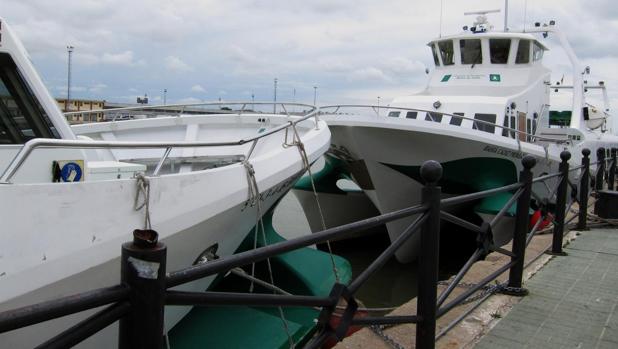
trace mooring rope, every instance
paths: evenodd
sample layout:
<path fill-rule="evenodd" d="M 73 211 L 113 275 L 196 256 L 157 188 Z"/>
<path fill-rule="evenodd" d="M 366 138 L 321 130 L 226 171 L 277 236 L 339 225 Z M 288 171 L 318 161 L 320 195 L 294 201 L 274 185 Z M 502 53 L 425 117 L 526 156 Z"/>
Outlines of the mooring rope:
<path fill-rule="evenodd" d="M 306 151 L 303 143 L 300 138 L 295 123 L 292 127 L 294 132 L 292 144 L 283 144 L 289 146 L 296 146 L 298 149 L 303 162 L 303 167 L 307 172 L 309 176 L 315 201 L 318 208 L 322 229 L 327 230 L 325 220 L 321 206 L 313 177 L 313 175 Z M 339 283 L 340 281 L 339 275 L 334 258 L 334 255 L 331 247 L 330 240 L 327 240 L 326 243 L 332 267 L 336 282 Z"/>
<path fill-rule="evenodd" d="M 264 245 L 267 246 L 266 233 L 263 221 L 261 206 L 259 189 L 255 175 L 255 171 L 252 164 L 247 160 L 243 160 L 243 165 L 246 170 L 248 183 L 249 207 L 256 206 L 256 221 L 254 233 L 254 249 L 257 249 L 257 241 L 260 227 L 262 231 L 262 237 Z M 278 310 L 291 349 L 295 348 L 295 344 L 289 329 L 289 325 L 282 308 L 279 305 Z M 275 285 L 273 273 L 270 258 L 266 258 L 270 281 L 271 285 Z M 252 263 L 251 277 L 255 279 L 255 268 L 256 264 Z M 254 280 L 251 280 L 250 288 L 250 292 L 253 292 Z"/>
<path fill-rule="evenodd" d="M 149 205 L 150 193 L 150 183 L 148 178 L 142 173 L 138 173 L 136 176 L 136 193 L 134 201 L 134 210 L 137 211 L 142 210 L 140 209 L 145 208 L 144 213 L 145 214 L 144 221 L 144 229 L 151 229 L 151 225 Z M 140 194 L 144 195 L 143 196 L 143 200 L 141 203 L 139 202 Z"/>

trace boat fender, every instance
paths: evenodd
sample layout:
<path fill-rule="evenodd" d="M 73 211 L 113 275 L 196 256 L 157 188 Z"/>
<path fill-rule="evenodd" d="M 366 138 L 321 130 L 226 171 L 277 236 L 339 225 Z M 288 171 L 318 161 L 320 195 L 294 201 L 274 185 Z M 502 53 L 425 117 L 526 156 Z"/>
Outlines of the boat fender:
<path fill-rule="evenodd" d="M 552 214 L 548 212 L 547 213 L 544 219 L 543 218 L 543 214 L 541 210 L 540 209 L 535 211 L 531 217 L 529 226 L 530 228 L 534 227 L 537 223 L 539 219 L 543 219 L 538 228 L 537 231 L 539 231 L 545 228 L 550 225 L 553 221 L 553 217 L 554 218 Z"/>

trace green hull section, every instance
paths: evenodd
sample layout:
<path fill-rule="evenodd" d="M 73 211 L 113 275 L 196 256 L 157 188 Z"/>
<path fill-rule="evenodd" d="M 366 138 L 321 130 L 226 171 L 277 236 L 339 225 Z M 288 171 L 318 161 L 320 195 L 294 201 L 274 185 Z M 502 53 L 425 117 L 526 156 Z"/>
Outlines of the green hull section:
<path fill-rule="evenodd" d="M 517 182 L 517 172 L 515 164 L 509 160 L 497 158 L 475 157 L 445 162 L 441 163 L 443 168 L 443 175 L 438 185 L 442 187 L 443 193 L 453 195 L 459 195 L 477 192 L 504 186 Z M 495 195 L 482 199 L 475 204 L 474 210 L 480 213 L 497 214 L 500 210 L 512 196 L 512 193 L 500 193 Z M 395 165 L 383 163 L 383 165 L 387 166 L 421 183 L 420 170 L 420 166 L 407 166 Z M 514 215 L 516 210 L 516 203 L 507 212 L 508 215 Z"/>
<path fill-rule="evenodd" d="M 221 306 L 219 307 L 196 307 L 171 330 L 169 336 L 171 348 L 290 348 L 289 341 L 277 308 L 232 306 Z M 304 248 L 271 258 L 275 284 L 282 289 L 297 295 L 327 296 L 335 282 L 330 256 L 326 253 L 315 249 Z M 289 332 L 296 344 L 306 342 L 315 331 L 315 321 L 319 312 L 312 308 L 283 308 Z M 352 268 L 348 261 L 338 256 L 334 256 L 340 282 L 348 284 L 352 277 Z M 274 229 L 272 223 L 272 210 L 264 218 L 267 244 L 271 244 L 285 240 Z M 215 286 L 213 290 L 221 291 L 248 292 L 248 282 L 237 280 L 231 283 L 224 281 Z M 237 252 L 253 249 L 253 232 L 251 232 Z M 263 280 L 270 280 L 263 264 L 258 269 L 256 276 Z M 258 239 L 258 247 L 263 246 L 261 233 Z M 266 290 L 256 290 L 256 292 L 273 293 Z"/>

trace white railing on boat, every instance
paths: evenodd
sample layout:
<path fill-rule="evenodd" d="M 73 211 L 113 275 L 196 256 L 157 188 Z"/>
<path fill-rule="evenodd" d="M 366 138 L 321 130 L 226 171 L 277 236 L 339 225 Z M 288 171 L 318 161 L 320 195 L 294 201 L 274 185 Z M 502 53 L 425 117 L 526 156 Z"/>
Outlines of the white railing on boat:
<path fill-rule="evenodd" d="M 152 174 L 156 177 L 173 148 L 239 146 L 251 143 L 251 147 L 245 156 L 244 161 L 248 160 L 260 139 L 281 131 L 286 131 L 285 139 L 288 140 L 288 130 L 295 127 L 300 122 L 313 118 L 315 122 L 315 129 L 319 128 L 319 115 L 318 110 L 315 106 L 297 103 L 275 102 L 218 102 L 214 103 L 199 103 L 199 105 L 237 105 L 244 104 L 281 105 L 289 119 L 281 125 L 265 131 L 255 136 L 234 141 L 224 142 L 175 141 L 161 142 L 133 141 L 76 140 L 37 138 L 27 141 L 13 159 L 0 178 L 0 184 L 10 184 L 13 177 L 36 148 L 66 148 L 89 149 L 148 149 L 165 148 L 164 153 L 159 160 Z M 285 105 L 301 106 L 311 108 L 303 115 L 294 117 L 286 110 Z M 253 113 L 265 116 L 271 115 L 278 116 L 283 116 L 279 114 Z M 149 106 L 150 109 L 158 106 Z M 90 112 L 102 112 L 100 110 Z"/>
<path fill-rule="evenodd" d="M 293 115 L 287 110 L 286 106 L 309 108 L 308 112 L 304 110 L 300 115 L 306 115 L 315 112 L 317 108 L 313 105 L 298 103 L 281 102 L 243 101 L 238 101 L 222 102 L 202 102 L 179 104 L 149 105 L 104 109 L 89 110 L 65 112 L 64 115 L 67 116 L 90 114 L 109 114 L 116 113 L 111 121 L 123 121 L 121 120 L 116 120 L 121 112 L 140 111 L 149 111 L 165 113 L 176 113 L 172 115 L 166 114 L 166 116 L 176 116 L 180 118 L 187 109 L 192 107 L 213 106 L 228 106 L 239 105 L 242 107 L 238 110 L 226 109 L 205 109 L 201 110 L 197 109 L 191 110 L 191 115 L 196 115 L 200 112 L 207 114 L 234 114 L 238 115 L 269 114 L 276 114 L 276 106 L 281 106 L 285 115 L 289 116 Z M 253 109 L 256 105 L 260 106 L 265 105 L 273 105 L 273 113 L 258 112 Z M 246 109 L 250 105 L 252 109 Z"/>
<path fill-rule="evenodd" d="M 373 109 L 377 117 L 382 117 L 379 113 L 379 109 L 400 110 L 404 111 L 425 112 L 432 120 L 428 122 L 436 122 L 432 114 L 438 114 L 448 116 L 452 118 L 458 118 L 464 120 L 468 120 L 473 122 L 473 124 L 481 124 L 502 129 L 503 131 L 507 131 L 513 134 L 521 135 L 526 139 L 543 141 L 557 143 L 565 143 L 569 144 L 571 140 L 544 137 L 529 133 L 501 125 L 456 114 L 423 109 L 402 107 L 390 106 L 366 105 L 357 105 L 352 104 L 348 105 L 335 105 L 319 106 L 319 114 L 323 115 L 327 114 L 332 115 L 337 115 L 337 114 L 341 108 L 364 108 Z M 323 111 L 326 109 L 335 109 L 335 111 L 331 113 Z M 519 147 L 520 145 L 520 137 L 515 137 Z M 388 118 L 388 115 L 383 117 Z"/>

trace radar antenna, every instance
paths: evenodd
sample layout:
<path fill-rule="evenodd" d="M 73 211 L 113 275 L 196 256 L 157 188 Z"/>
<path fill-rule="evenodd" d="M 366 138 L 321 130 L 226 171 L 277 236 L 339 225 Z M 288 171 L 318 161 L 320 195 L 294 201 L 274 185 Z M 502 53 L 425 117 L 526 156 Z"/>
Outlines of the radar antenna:
<path fill-rule="evenodd" d="M 492 13 L 499 13 L 501 9 L 495 9 L 491 10 L 483 10 L 468 12 L 464 12 L 464 15 L 468 16 L 469 15 L 477 15 L 472 27 L 470 28 L 472 32 L 477 33 L 485 32 L 494 28 L 490 24 L 487 19 L 487 14 Z"/>

